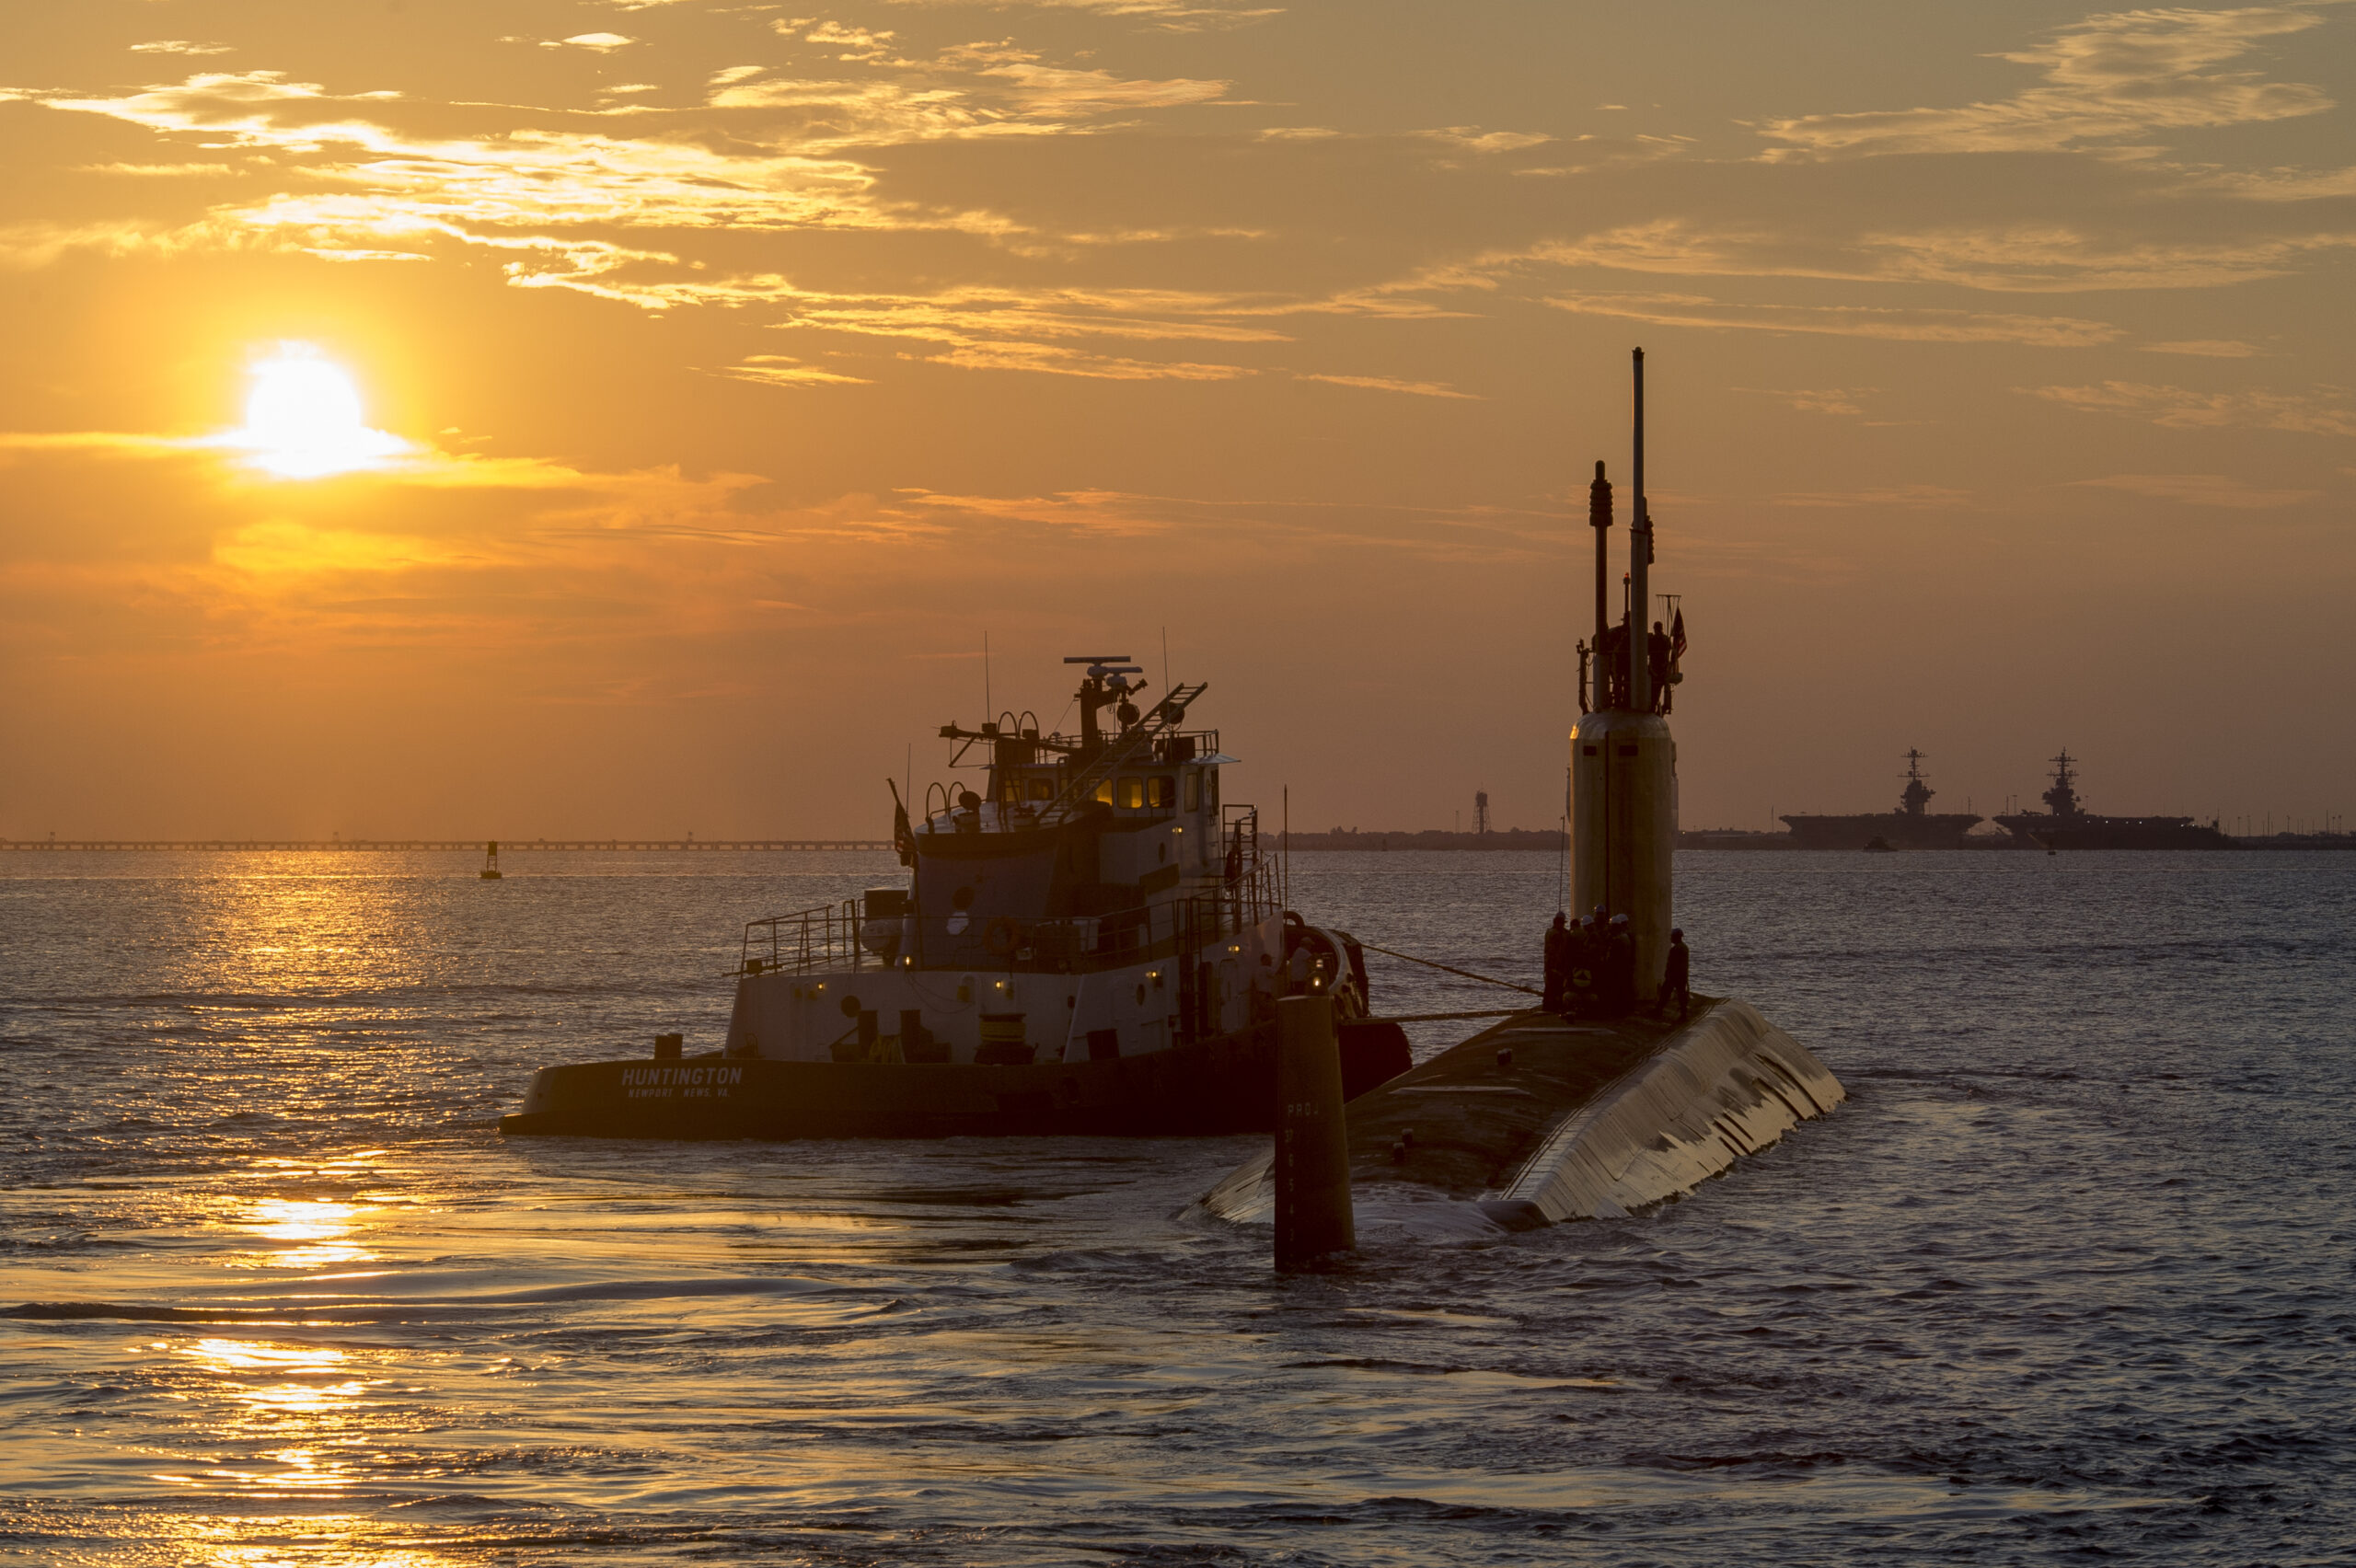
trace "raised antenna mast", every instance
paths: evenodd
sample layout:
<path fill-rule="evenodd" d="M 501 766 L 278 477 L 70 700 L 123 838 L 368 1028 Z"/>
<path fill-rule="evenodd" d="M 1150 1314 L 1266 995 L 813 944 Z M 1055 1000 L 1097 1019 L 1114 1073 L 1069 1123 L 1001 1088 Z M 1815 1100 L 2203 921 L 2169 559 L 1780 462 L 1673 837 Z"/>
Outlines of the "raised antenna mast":
<path fill-rule="evenodd" d="M 1595 532 L 1595 647 L 1600 654 L 1610 624 L 1608 606 L 1608 532 L 1612 525 L 1612 489 L 1606 477 L 1605 461 L 1597 460 L 1589 494 L 1589 523 Z M 1603 707 L 1600 694 L 1605 683 L 1600 661 L 1597 666 L 1598 708 Z"/>
<path fill-rule="evenodd" d="M 1647 570 L 1651 552 L 1651 534 L 1645 484 L 1645 434 L 1644 351 L 1639 347 L 1632 351 L 1634 383 L 1634 428 L 1633 478 L 1634 495 L 1630 548 L 1633 614 L 1627 641 L 1629 708 L 1640 713 L 1653 710 L 1653 696 L 1650 688 L 1649 628 L 1646 617 L 1650 607 Z"/>

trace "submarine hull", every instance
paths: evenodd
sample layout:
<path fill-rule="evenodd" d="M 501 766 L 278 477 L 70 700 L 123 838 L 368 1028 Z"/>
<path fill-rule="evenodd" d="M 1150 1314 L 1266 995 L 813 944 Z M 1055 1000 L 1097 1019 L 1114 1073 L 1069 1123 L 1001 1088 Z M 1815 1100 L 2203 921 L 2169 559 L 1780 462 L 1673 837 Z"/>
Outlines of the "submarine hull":
<path fill-rule="evenodd" d="M 1568 1020 L 1536 1011 L 1517 1015 L 1380 1087 L 1351 1106 L 1346 1122 L 1360 1228 L 1457 1204 L 1476 1227 L 1512 1229 L 1587 1218 L 1621 1216 L 1675 1200 L 1776 1142 L 1798 1124 L 1829 1115 L 1848 1095 L 1824 1064 L 1743 1000 L 1697 997 L 1692 1018 L 1672 1023 L 1643 1012 L 1611 1020 Z M 1233 1223 L 1265 1223 L 1276 1202 L 1272 1157 L 1251 1159 L 1197 1201 L 1206 1216 Z"/>
<path fill-rule="evenodd" d="M 662 1139 L 930 1138 L 972 1136 L 1212 1136 L 1270 1131 L 1277 1122 L 1276 1026 L 1269 1024 L 1147 1054 L 1092 1061 L 1021 1066 L 781 1061 L 723 1056 L 566 1064 L 538 1070 L 520 1112 L 502 1118 L 503 1134 Z M 1366 1020 L 1341 1029 L 1345 1095 L 1356 1096 L 1409 1067 L 1407 1043 L 1398 1025 Z"/>

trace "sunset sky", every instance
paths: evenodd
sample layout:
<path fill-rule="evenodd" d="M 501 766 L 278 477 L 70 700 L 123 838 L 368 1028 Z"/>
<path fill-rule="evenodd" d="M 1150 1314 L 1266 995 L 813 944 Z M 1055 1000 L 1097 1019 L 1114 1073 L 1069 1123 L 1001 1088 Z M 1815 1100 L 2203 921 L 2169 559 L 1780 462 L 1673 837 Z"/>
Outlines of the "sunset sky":
<path fill-rule="evenodd" d="M 1648 352 L 1658 591 L 1681 594 L 1693 640 L 1677 714 L 1685 826 L 1765 825 L 1769 812 L 1890 806 L 1907 746 L 1922 747 L 1943 810 L 2034 796 L 2066 744 L 2093 809 L 2319 817 L 2355 801 L 2356 4 L 2108 11 L 2047 5 L 954 3 L 75 3 L 0 13 L 0 836 L 880 835 L 887 776 L 941 777 L 941 722 L 984 719 L 984 638 L 994 704 L 1068 722 L 1063 654 L 1120 652 L 1212 688 L 1196 711 L 1240 757 L 1230 798 L 1292 801 L 1295 826 L 1443 827 L 1485 787 L 1502 824 L 1553 824 L 1588 596 L 1583 485 L 1599 456 L 1625 478 L 1628 348 Z"/>

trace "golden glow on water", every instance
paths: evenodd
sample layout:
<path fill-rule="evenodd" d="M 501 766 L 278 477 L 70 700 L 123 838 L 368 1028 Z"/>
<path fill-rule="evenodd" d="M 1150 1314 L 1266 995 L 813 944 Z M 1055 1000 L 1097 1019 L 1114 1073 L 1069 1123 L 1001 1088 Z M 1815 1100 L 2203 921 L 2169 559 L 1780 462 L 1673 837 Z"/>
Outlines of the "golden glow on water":
<path fill-rule="evenodd" d="M 366 1375 L 368 1356 L 333 1346 L 210 1337 L 190 1341 L 160 1342 L 152 1347 L 174 1357 L 192 1377 L 184 1395 L 221 1408 L 221 1437 L 268 1442 L 241 1465 L 213 1463 L 187 1472 L 157 1472 L 152 1479 L 189 1488 L 225 1489 L 244 1495 L 321 1495 L 350 1487 L 359 1479 L 359 1464 L 370 1449 L 368 1396 L 386 1380 Z"/>
<path fill-rule="evenodd" d="M 281 1191 L 255 1196 L 224 1222 L 225 1228 L 278 1246 L 234 1254 L 225 1260 L 232 1267 L 309 1270 L 377 1259 L 364 1237 L 382 1221 L 383 1205 L 359 1193 L 348 1198 L 290 1194 Z M 383 1177 L 375 1163 L 382 1151 L 368 1150 L 323 1161 L 264 1160 L 254 1173 L 259 1182 L 273 1186 L 296 1182 L 314 1189 L 324 1182 L 345 1186 Z"/>
<path fill-rule="evenodd" d="M 306 1243 L 268 1253 L 260 1261 L 264 1266 L 292 1269 L 309 1269 L 370 1259 L 375 1256 L 352 1235 L 357 1217 L 369 1212 L 362 1206 L 344 1203 L 270 1198 L 260 1201 L 245 1228 L 260 1237 L 272 1241 Z"/>
<path fill-rule="evenodd" d="M 353 1205 L 268 1198 L 256 1206 L 259 1222 L 251 1228 L 259 1234 L 274 1240 L 318 1240 L 342 1235 L 349 1228 L 351 1216 L 359 1211 Z"/>
<path fill-rule="evenodd" d="M 167 1521 L 179 1551 L 172 1561 L 202 1568 L 439 1568 L 454 1560 L 442 1552 L 380 1544 L 375 1539 L 393 1532 L 381 1523 L 353 1515 L 304 1515 L 294 1516 L 241 1516 L 234 1519 L 186 1517 Z"/>

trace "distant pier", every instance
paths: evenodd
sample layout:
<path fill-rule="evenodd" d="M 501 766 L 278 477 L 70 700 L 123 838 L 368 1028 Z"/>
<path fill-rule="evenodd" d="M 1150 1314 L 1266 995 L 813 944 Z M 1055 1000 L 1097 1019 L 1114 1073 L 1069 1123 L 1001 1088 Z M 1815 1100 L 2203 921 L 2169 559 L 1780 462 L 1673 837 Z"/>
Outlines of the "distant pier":
<path fill-rule="evenodd" d="M 0 851 L 154 851 L 328 852 L 442 851 L 480 853 L 487 840 L 479 837 L 456 840 L 369 839 L 315 841 L 156 839 L 0 839 Z M 746 839 L 708 839 L 662 840 L 617 838 L 605 840 L 573 839 L 498 840 L 504 853 L 530 851 L 707 851 L 726 852 L 884 851 L 893 848 L 890 840 Z"/>

